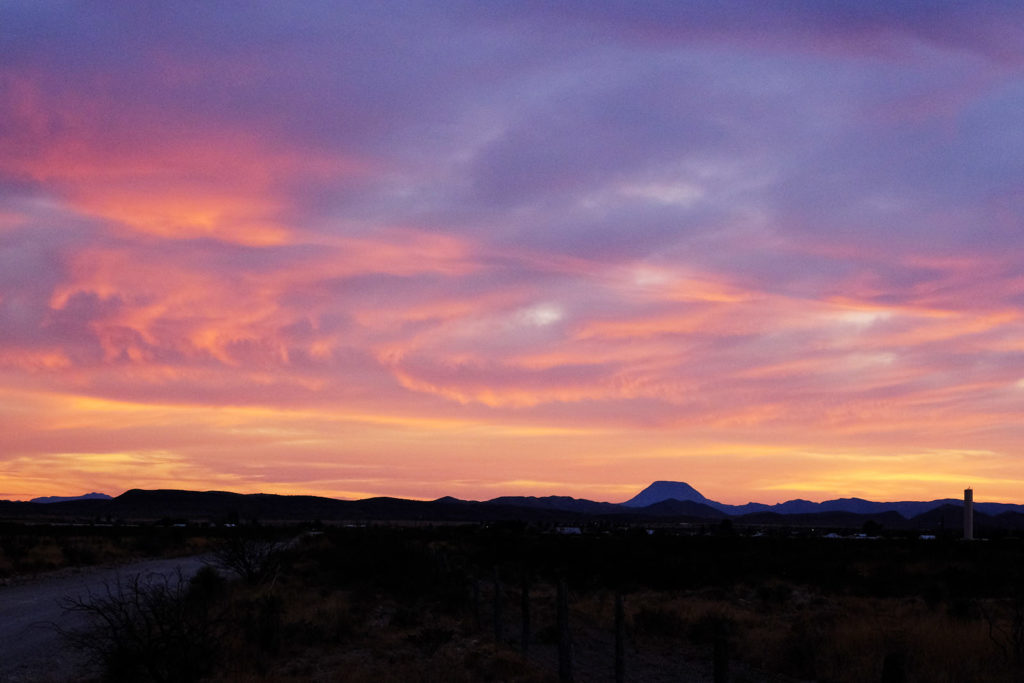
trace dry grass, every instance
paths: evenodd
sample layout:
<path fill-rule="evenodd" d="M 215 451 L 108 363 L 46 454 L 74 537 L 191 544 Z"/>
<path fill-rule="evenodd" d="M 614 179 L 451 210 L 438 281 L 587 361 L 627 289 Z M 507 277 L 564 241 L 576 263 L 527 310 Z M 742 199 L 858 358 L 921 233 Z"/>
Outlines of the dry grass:
<path fill-rule="evenodd" d="M 258 633 L 259 629 L 238 631 L 228 644 L 223 671 L 212 680 L 236 683 L 248 681 L 350 681 L 354 683 L 404 683 L 408 681 L 442 682 L 513 681 L 540 683 L 553 680 L 550 674 L 522 659 L 514 650 L 496 645 L 473 627 L 468 614 L 441 614 L 424 606 L 413 607 L 382 595 L 366 596 L 343 590 L 325 591 L 287 581 L 284 585 L 248 587 L 236 586 L 232 598 L 237 615 L 247 614 L 251 621 L 259 622 L 259 605 L 271 598 L 280 608 L 276 623 L 268 625 L 276 634 Z"/>
<path fill-rule="evenodd" d="M 985 612 L 1007 627 L 1013 611 L 1003 601 L 982 607 L 914 596 L 881 597 L 850 594 L 771 577 L 759 583 L 675 590 L 642 590 L 627 595 L 627 668 L 631 681 L 711 680 L 711 653 L 718 634 L 726 633 L 733 681 L 821 681 L 841 683 L 881 680 L 887 657 L 902 669 L 908 682 L 1021 681 L 1021 672 L 991 638 Z M 261 661 L 251 652 L 235 660 L 247 663 L 224 675 L 223 681 L 307 680 L 392 681 L 555 681 L 556 664 L 555 591 L 552 582 L 536 580 L 531 587 L 531 655 L 525 660 L 519 653 L 519 585 L 511 580 L 503 586 L 504 643 L 494 644 L 491 616 L 492 586 L 489 578 L 479 582 L 483 619 L 479 625 L 469 603 L 449 610 L 430 600 L 408 602 L 385 593 L 315 589 L 301 581 L 286 581 L 273 588 L 283 607 L 280 616 L 283 647 L 275 657 Z M 577 680 L 610 680 L 614 664 L 614 591 L 593 586 L 570 594 Z"/>
<path fill-rule="evenodd" d="M 1024 614 L 1024 603 L 1014 602 L 1015 579 L 1009 573 L 996 588 L 965 594 L 960 587 L 992 586 L 974 581 L 974 573 L 1012 565 L 979 560 L 974 565 L 936 553 L 928 565 L 913 546 L 890 563 L 888 548 L 859 545 L 874 555 L 848 564 L 849 574 L 805 572 L 803 580 L 792 579 L 791 566 L 815 566 L 805 562 L 737 570 L 724 579 L 697 563 L 676 565 L 688 575 L 669 584 L 663 571 L 644 584 L 643 566 L 623 562 L 616 574 L 601 574 L 600 540 L 583 553 L 578 542 L 559 562 L 583 556 L 570 587 L 570 616 L 577 680 L 612 680 L 614 665 L 615 577 L 634 571 L 625 603 L 627 622 L 626 664 L 627 681 L 711 680 L 712 653 L 725 647 L 734 683 L 820 681 L 840 683 L 882 680 L 886 665 L 900 669 L 906 682 L 1024 681 L 1015 653 L 1024 657 L 1024 642 L 1015 650 L 1011 641 L 1014 616 Z M 521 548 L 502 563 L 490 536 L 441 532 L 380 530 L 316 536 L 284 553 L 279 570 L 260 582 L 232 582 L 216 608 L 224 626 L 213 680 L 229 683 L 245 681 L 455 681 L 553 681 L 557 670 L 556 577 L 564 575 L 566 564 L 541 565 L 551 554 L 535 553 L 530 592 L 531 635 L 528 656 L 521 656 L 520 575 L 526 565 Z M 850 547 L 794 543 L 776 546 L 801 561 L 809 556 L 832 562 Z M 499 567 L 503 640 L 495 643 L 493 575 Z M 707 553 L 759 550 L 762 546 L 737 543 L 706 547 Z M 942 583 L 951 566 L 970 581 Z M 540 536 L 536 546 L 547 552 L 554 543 Z M 1002 648 L 990 634 L 991 626 L 1003 637 Z M 1007 546 L 1006 557 L 1015 558 L 1015 546 Z M 746 565 L 722 563 L 728 569 Z"/>
<path fill-rule="evenodd" d="M 193 536 L 167 533 L 163 530 L 133 530 L 132 534 L 120 535 L 111 532 L 74 534 L 45 532 L 34 533 L 30 526 L 5 533 L 0 530 L 0 578 L 11 578 L 68 568 L 129 562 L 145 558 L 193 555 L 208 552 L 218 540 L 200 535 Z"/>
<path fill-rule="evenodd" d="M 631 596 L 628 602 L 634 634 L 641 647 L 671 648 L 678 643 L 691 649 L 702 640 L 700 631 L 710 615 L 730 623 L 732 657 L 752 670 L 779 674 L 803 680 L 857 683 L 867 680 L 881 680 L 885 657 L 892 654 L 903 659 L 908 681 L 935 682 L 984 681 L 1019 681 L 1021 674 L 998 648 L 989 635 L 989 623 L 978 614 L 965 617 L 951 615 L 948 610 L 931 608 L 921 599 L 878 598 L 823 595 L 805 587 L 793 586 L 790 598 L 782 602 L 757 600 L 749 591 L 739 590 L 723 595 L 707 591 L 667 594 L 652 591 Z M 605 608 L 596 609 L 593 616 L 607 620 Z"/>

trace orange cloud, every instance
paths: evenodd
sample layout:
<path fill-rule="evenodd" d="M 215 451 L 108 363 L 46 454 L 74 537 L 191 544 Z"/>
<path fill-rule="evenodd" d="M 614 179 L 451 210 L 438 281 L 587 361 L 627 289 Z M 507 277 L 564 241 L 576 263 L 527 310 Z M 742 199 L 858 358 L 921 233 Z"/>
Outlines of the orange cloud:
<path fill-rule="evenodd" d="M 257 132 L 200 120 L 188 121 L 170 118 L 172 113 L 117 103 L 87 91 L 67 90 L 57 93 L 45 89 L 43 76 L 0 70 L 0 81 L 7 96 L 1 111 L 12 133 L 0 137 L 0 173 L 45 185 L 82 213 L 110 222 L 121 228 L 165 239 L 211 238 L 239 245 L 262 246 L 287 244 L 294 229 L 279 216 L 286 206 L 282 182 L 341 181 L 367 173 L 366 161 L 312 151 L 291 149 Z"/>

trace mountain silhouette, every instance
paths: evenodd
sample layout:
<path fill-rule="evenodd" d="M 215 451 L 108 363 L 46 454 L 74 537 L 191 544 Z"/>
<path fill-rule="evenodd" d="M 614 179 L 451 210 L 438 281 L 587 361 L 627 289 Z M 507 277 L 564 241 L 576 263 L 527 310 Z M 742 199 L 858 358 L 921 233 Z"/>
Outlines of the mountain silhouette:
<path fill-rule="evenodd" d="M 666 481 L 655 481 L 631 499 L 621 504 L 627 507 L 645 507 L 668 500 L 689 501 L 706 504 L 711 502 L 690 485 L 684 482 Z"/>
<path fill-rule="evenodd" d="M 382 497 L 359 500 L 344 500 L 314 496 L 236 493 L 219 491 L 153 490 L 132 489 L 113 499 L 100 493 L 71 498 L 43 497 L 30 502 L 0 501 L 1 518 L 85 522 L 98 520 L 244 522 L 256 520 L 289 522 L 322 520 L 491 522 L 504 521 L 553 523 L 580 522 L 589 519 L 630 524 L 667 521 L 716 523 L 728 517 L 740 524 L 756 525 L 855 528 L 872 521 L 891 529 L 945 528 L 951 530 L 962 527 L 962 500 L 877 502 L 858 498 L 841 498 L 819 502 L 797 499 L 770 505 L 759 503 L 732 505 L 710 500 L 686 482 L 656 481 L 625 503 L 600 502 L 566 496 L 504 496 L 485 501 L 462 500 L 448 496 L 429 501 Z M 1000 503 L 975 503 L 975 524 L 979 527 L 1010 529 L 1024 528 L 1024 506 Z"/>
<path fill-rule="evenodd" d="M 32 499 L 28 502 L 46 504 L 72 501 L 83 500 L 109 500 L 113 497 L 103 493 L 94 492 L 83 495 L 69 497 L 59 496 L 40 497 Z"/>
<path fill-rule="evenodd" d="M 701 519 L 721 519 L 727 517 L 726 514 L 708 505 L 690 500 L 668 499 L 638 509 L 637 512 L 652 516 L 687 517 Z"/>
<path fill-rule="evenodd" d="M 757 513 L 770 513 L 788 516 L 828 513 L 853 513 L 861 515 L 879 515 L 889 512 L 895 512 L 905 519 L 913 519 L 942 506 L 952 506 L 962 510 L 962 500 L 949 498 L 929 501 L 911 501 L 877 502 L 855 497 L 834 499 L 818 502 L 802 499 L 795 499 L 770 505 L 752 502 L 741 505 L 721 503 L 707 498 L 688 483 L 671 481 L 655 481 L 632 498 L 619 505 L 632 508 L 645 507 L 668 500 L 689 501 L 703 504 L 731 516 L 742 516 Z M 974 502 L 975 514 L 984 514 L 993 518 L 1004 513 L 1015 513 L 1024 514 L 1024 505 Z"/>
<path fill-rule="evenodd" d="M 586 514 L 612 514 L 622 511 L 617 504 L 593 501 L 564 496 L 529 497 L 523 496 L 505 496 L 492 499 L 486 502 L 493 504 L 507 505 L 565 511 Z"/>

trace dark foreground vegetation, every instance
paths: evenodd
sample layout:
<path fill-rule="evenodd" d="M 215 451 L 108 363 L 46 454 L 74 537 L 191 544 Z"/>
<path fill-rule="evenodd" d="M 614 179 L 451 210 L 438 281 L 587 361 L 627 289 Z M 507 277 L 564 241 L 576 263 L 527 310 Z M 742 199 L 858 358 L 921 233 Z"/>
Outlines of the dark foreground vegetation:
<path fill-rule="evenodd" d="M 170 526 L 138 525 L 133 526 L 49 524 L 26 524 L 8 521 L 0 523 L 0 585 L 9 581 L 63 569 L 88 567 L 103 564 L 120 564 L 144 559 L 202 554 L 219 545 L 227 529 L 182 528 Z"/>
<path fill-rule="evenodd" d="M 313 530 L 236 528 L 204 540 L 217 550 L 215 564 L 196 575 L 143 582 L 129 578 L 97 595 L 68 601 L 66 607 L 93 616 L 94 629 L 67 635 L 71 643 L 86 650 L 107 681 L 214 681 L 614 681 L 726 680 L 737 681 L 1018 681 L 1024 679 L 1024 542 L 1008 538 L 974 542 L 906 538 L 872 539 L 735 535 L 726 527 L 702 536 L 625 529 L 597 534 L 563 535 L 522 524 L 339 528 Z"/>

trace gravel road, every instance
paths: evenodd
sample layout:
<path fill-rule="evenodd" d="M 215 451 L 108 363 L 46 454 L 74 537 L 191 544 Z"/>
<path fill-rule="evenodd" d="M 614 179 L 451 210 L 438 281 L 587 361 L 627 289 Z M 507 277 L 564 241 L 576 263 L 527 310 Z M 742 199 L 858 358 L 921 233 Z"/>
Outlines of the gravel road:
<path fill-rule="evenodd" d="M 179 570 L 186 576 L 192 576 L 209 559 L 206 555 L 181 558 L 150 560 L 121 566 L 65 570 L 0 587 L 0 683 L 47 683 L 78 680 L 84 675 L 82 658 L 66 647 L 53 625 L 68 629 L 83 625 L 83 615 L 65 613 L 59 604 L 61 599 L 103 592 L 106 586 L 114 584 L 120 577 L 173 575 Z"/>

